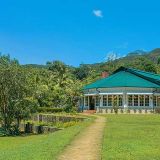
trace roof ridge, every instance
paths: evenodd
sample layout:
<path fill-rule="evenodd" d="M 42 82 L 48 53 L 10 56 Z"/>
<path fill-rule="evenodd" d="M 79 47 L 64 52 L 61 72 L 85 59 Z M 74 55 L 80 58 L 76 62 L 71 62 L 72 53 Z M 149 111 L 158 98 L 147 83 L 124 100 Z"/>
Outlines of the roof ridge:
<path fill-rule="evenodd" d="M 160 85 L 160 80 L 154 79 L 156 78 L 151 78 L 144 75 L 136 72 L 134 69 L 129 69 L 129 67 L 127 71 L 131 73 L 136 75 L 137 76 L 149 81 L 156 84 Z"/>
<path fill-rule="evenodd" d="M 132 68 L 128 68 L 128 69 L 141 72 L 146 73 L 152 75 L 159 76 L 160 78 L 160 74 L 158 74 L 151 72 L 147 72 L 145 71 Z"/>

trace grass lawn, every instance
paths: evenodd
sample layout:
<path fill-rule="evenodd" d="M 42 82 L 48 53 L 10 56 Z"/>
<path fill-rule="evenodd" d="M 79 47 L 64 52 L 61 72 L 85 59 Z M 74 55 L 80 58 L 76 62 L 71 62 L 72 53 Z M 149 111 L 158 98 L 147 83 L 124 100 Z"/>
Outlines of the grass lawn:
<path fill-rule="evenodd" d="M 160 158 L 160 116 L 158 115 L 107 115 L 107 121 L 104 136 L 102 155 L 103 160 L 159 160 Z"/>
<path fill-rule="evenodd" d="M 66 145 L 70 143 L 71 141 L 77 134 L 91 123 L 91 121 L 80 122 L 79 124 L 54 133 L 45 135 L 40 135 L 21 137 L 0 137 L 0 160 L 55 160 L 58 155 L 59 155 Z"/>

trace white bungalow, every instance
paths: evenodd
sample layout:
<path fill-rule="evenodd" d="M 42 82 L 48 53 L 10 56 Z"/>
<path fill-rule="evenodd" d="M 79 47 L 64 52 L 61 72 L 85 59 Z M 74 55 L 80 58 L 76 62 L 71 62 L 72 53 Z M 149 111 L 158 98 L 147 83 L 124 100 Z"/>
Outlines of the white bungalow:
<path fill-rule="evenodd" d="M 123 113 L 124 109 L 129 111 L 135 112 L 139 110 L 138 112 L 144 111 L 144 109 L 146 113 L 153 111 L 159 107 L 160 107 L 160 75 L 129 68 L 127 68 L 121 67 L 117 70 L 111 75 L 109 77 L 103 78 L 99 80 L 94 83 L 88 85 L 83 88 L 84 98 L 82 103 L 81 104 L 81 109 L 84 110 L 95 110 L 98 112 L 103 112 L 107 113 L 110 110 L 112 110 L 114 105 L 116 104 L 116 105 Z"/>

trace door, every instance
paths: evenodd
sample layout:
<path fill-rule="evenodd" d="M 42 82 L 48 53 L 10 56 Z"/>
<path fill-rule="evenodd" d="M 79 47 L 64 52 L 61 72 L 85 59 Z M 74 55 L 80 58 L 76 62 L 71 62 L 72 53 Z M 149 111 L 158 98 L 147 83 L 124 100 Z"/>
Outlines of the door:
<path fill-rule="evenodd" d="M 89 109 L 91 110 L 95 110 L 95 100 L 91 95 L 89 98 Z"/>

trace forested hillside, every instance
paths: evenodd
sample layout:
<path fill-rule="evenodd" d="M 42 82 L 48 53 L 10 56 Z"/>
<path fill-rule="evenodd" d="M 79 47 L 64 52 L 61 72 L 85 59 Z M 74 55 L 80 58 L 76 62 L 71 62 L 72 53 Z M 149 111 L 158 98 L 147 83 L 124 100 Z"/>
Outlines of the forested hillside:
<path fill-rule="evenodd" d="M 113 60 L 108 57 L 108 58 L 107 62 L 105 62 L 94 64 L 83 64 L 79 66 L 81 67 L 75 68 L 74 67 L 75 71 L 74 74 L 78 79 L 82 80 L 82 79 L 86 80 L 86 78 L 90 81 L 95 80 L 93 79 L 98 79 L 100 75 L 103 71 L 107 71 L 110 74 L 121 66 L 133 68 L 142 70 L 155 73 L 160 74 L 160 49 L 158 48 L 154 50 L 149 52 L 145 52 L 141 50 L 139 50 L 129 53 L 124 57 L 123 57 Z"/>
<path fill-rule="evenodd" d="M 105 62 L 92 64 L 80 64 L 80 66 L 79 67 L 75 67 L 66 65 L 66 66 L 71 74 L 77 79 L 87 81 L 87 78 L 92 81 L 93 80 L 99 78 L 101 72 L 106 71 L 110 73 L 110 74 L 115 70 L 121 66 L 129 67 L 138 69 L 150 72 L 158 73 L 159 75 L 160 71 L 160 47 L 149 52 L 146 52 L 142 50 L 138 50 L 128 53 L 125 57 L 121 57 L 114 60 L 110 59 L 110 57 L 107 58 L 109 59 Z M 46 65 L 42 65 L 30 64 L 24 65 L 24 67 L 28 68 L 47 69 L 47 64 L 51 63 L 47 61 Z"/>

